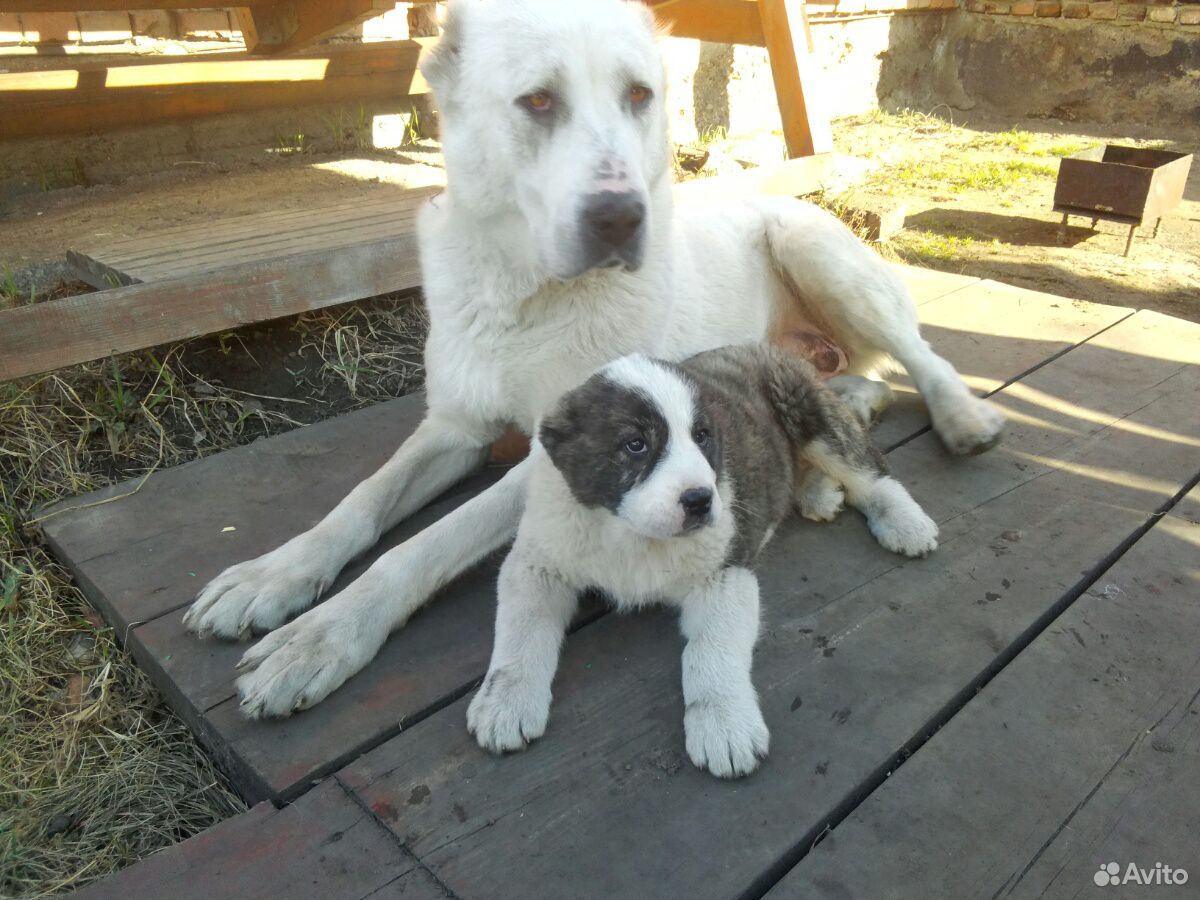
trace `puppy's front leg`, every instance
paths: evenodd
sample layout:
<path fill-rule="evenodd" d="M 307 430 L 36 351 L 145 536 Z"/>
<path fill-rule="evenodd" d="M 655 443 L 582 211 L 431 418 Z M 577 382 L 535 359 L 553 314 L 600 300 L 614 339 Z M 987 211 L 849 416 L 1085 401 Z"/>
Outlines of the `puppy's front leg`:
<path fill-rule="evenodd" d="M 687 642 L 682 661 L 682 681 L 685 710 L 686 751 L 697 766 L 723 778 L 742 777 L 755 769 L 768 752 L 769 736 L 751 679 L 752 654 L 759 627 L 759 591 L 756 576 L 744 567 L 728 567 L 710 583 L 688 595 L 682 605 L 681 627 Z"/>
<path fill-rule="evenodd" d="M 470 705 L 467 716 L 468 728 L 482 747 L 495 753 L 518 750 L 544 733 L 549 715 L 552 681 L 557 668 L 562 640 L 577 606 L 577 592 L 552 573 L 532 563 L 525 554 L 519 540 L 501 568 L 498 584 L 498 601 L 495 642 L 488 673 Z"/>

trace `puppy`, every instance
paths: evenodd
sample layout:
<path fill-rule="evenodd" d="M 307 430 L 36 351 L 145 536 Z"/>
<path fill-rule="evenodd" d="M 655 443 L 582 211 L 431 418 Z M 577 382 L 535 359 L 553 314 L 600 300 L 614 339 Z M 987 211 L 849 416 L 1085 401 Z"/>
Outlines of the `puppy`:
<path fill-rule="evenodd" d="M 864 379 L 837 380 L 853 402 L 845 404 L 808 363 L 763 344 L 706 351 L 678 365 L 636 355 L 617 359 L 561 398 L 537 428 L 527 505 L 515 542 L 500 571 L 495 643 L 488 672 L 468 711 L 468 727 L 482 747 L 497 753 L 519 749 L 545 732 L 561 644 L 583 589 L 600 589 L 619 610 L 660 602 L 679 606 L 685 641 L 682 670 L 687 752 L 694 763 L 720 777 L 745 776 L 767 754 L 769 737 L 751 679 L 752 653 L 759 627 L 759 587 L 750 566 L 795 504 L 815 518 L 829 518 L 840 509 L 842 497 L 864 514 L 872 533 L 885 548 L 910 556 L 923 556 L 936 548 L 937 526 L 888 472 L 883 457 L 869 442 L 863 421 L 889 397 Z"/>

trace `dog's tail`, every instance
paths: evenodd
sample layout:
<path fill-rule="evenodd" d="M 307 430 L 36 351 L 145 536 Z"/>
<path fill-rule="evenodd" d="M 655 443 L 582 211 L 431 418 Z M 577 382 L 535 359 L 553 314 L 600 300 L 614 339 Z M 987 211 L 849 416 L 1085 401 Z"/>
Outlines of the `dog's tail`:
<path fill-rule="evenodd" d="M 761 348 L 765 356 L 762 376 L 764 391 L 790 441 L 803 452 L 812 442 L 820 442 L 858 468 L 882 474 L 888 472 L 883 457 L 873 445 L 867 432 L 876 408 L 881 409 L 891 402 L 893 394 L 886 384 L 855 376 L 843 376 L 824 383 L 811 363 L 771 346 Z"/>

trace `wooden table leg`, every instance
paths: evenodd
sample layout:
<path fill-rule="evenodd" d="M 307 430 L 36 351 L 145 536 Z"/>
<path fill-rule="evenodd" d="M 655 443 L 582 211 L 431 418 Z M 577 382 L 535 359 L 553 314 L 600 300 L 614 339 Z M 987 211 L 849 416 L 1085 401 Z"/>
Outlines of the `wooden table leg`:
<path fill-rule="evenodd" d="M 758 8 L 776 90 L 789 158 L 833 151 L 832 131 L 817 92 L 816 66 L 805 39 L 803 4 L 800 0 L 758 0 Z"/>
<path fill-rule="evenodd" d="M 1129 233 L 1128 234 L 1123 256 L 1128 257 L 1130 252 L 1135 233 L 1137 229 L 1137 225 L 1130 225 Z"/>

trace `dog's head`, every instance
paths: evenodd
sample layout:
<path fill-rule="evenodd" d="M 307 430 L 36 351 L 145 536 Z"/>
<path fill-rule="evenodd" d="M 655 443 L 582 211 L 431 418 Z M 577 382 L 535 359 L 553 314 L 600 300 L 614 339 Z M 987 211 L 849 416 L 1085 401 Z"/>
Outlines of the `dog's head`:
<path fill-rule="evenodd" d="M 613 0 L 451 0 L 440 41 L 422 60 L 421 70 L 435 92 L 441 115 L 441 135 L 452 195 L 476 216 L 509 216 L 507 239 L 521 248 L 550 277 L 566 280 L 603 265 L 638 269 L 655 219 L 655 194 L 667 196 L 670 168 L 663 97 L 664 77 L 652 16 L 642 3 Z"/>
<path fill-rule="evenodd" d="M 712 524 L 725 510 L 720 492 L 722 461 L 721 434 L 695 383 L 678 367 L 641 356 L 628 356 L 613 362 L 561 398 L 538 428 L 538 439 L 578 502 L 588 507 L 608 509 L 639 534 L 655 538 L 674 537 Z"/>

